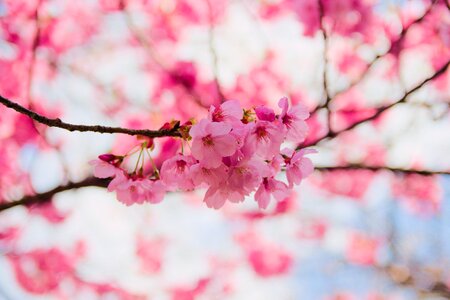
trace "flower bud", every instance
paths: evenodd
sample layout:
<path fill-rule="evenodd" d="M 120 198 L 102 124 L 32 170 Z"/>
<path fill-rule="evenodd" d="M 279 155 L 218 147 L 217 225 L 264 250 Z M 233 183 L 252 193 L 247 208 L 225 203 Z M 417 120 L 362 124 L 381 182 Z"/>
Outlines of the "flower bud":
<path fill-rule="evenodd" d="M 99 159 L 106 162 L 111 162 L 115 160 L 118 157 L 112 154 L 102 154 L 98 156 Z"/>

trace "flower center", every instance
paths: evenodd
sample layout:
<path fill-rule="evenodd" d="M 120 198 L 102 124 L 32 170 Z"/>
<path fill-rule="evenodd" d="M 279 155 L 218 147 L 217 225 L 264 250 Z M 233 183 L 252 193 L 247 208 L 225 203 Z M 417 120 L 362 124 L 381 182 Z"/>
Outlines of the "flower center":
<path fill-rule="evenodd" d="M 208 135 L 202 138 L 203 144 L 205 146 L 213 146 L 214 144 L 213 137 L 212 139 L 211 135 Z"/>
<path fill-rule="evenodd" d="M 178 171 L 180 172 L 184 172 L 185 166 L 188 164 L 183 160 L 178 160 L 176 163 Z"/>
<path fill-rule="evenodd" d="M 258 139 L 267 139 L 268 137 L 268 133 L 265 127 L 261 126 L 258 126 L 255 131 L 256 135 L 257 135 Z"/>
<path fill-rule="evenodd" d="M 212 115 L 212 120 L 215 122 L 219 122 L 223 121 L 224 117 L 222 109 L 218 108 L 216 108 Z"/>
<path fill-rule="evenodd" d="M 290 115 L 286 114 L 282 119 L 283 124 L 284 124 L 288 127 L 290 127 L 292 122 L 292 117 Z"/>

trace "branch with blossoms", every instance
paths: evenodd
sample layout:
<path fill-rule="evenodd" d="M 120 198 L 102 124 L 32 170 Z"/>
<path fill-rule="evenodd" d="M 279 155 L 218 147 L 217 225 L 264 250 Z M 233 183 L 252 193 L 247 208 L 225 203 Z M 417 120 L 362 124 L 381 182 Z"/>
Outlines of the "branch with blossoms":
<path fill-rule="evenodd" d="M 307 108 L 301 105 L 289 107 L 288 98 L 281 98 L 278 104 L 281 111 L 277 115 L 273 109 L 262 106 L 244 110 L 237 101 L 227 101 L 218 107 L 211 106 L 208 116 L 194 124 L 188 122 L 180 126 L 180 121 L 165 124 L 162 130 L 145 135 L 146 137 L 175 136 L 181 139 L 181 152 L 163 162 L 160 168 L 154 162 L 151 152 L 154 147 L 153 139 L 142 139 L 140 145 L 121 155 L 109 154 L 100 155 L 98 160 L 90 161 L 94 168 L 94 176 L 104 179 L 111 178 L 107 190 L 116 192 L 117 199 L 126 205 L 161 202 L 168 191 L 187 191 L 199 188 L 207 188 L 204 200 L 208 207 L 218 209 L 227 202 L 241 202 L 253 192 L 259 207 L 265 209 L 273 197 L 279 201 L 289 196 L 290 190 L 313 172 L 313 164 L 306 155 L 316 151 L 308 149 L 296 150 L 284 147 L 284 142 L 297 143 L 303 141 L 306 137 L 308 128 L 305 121 L 309 116 Z M 118 132 L 125 133 L 131 129 L 122 129 L 68 124 L 56 119 L 48 119 L 4 98 L 0 98 L 0 102 L 45 124 L 71 130 L 91 131 L 105 133 Z M 286 170 L 286 182 L 276 179 L 276 175 Z M 142 131 L 130 132 L 143 136 Z"/>
<path fill-rule="evenodd" d="M 0 203 L 0 212 L 18 206 L 29 206 L 43 204 L 51 201 L 53 197 L 57 194 L 75 189 L 90 187 L 95 187 L 106 188 L 112 179 L 104 179 L 93 177 L 88 177 L 80 182 L 70 182 L 43 193 L 40 193 L 33 195 L 26 196 L 19 200 Z M 344 171 L 359 170 L 367 170 L 375 172 L 383 171 L 392 172 L 398 174 L 417 174 L 425 176 L 446 175 L 450 175 L 450 171 L 441 171 L 418 169 L 414 169 L 396 168 L 384 166 L 371 166 L 359 164 L 357 165 L 333 166 L 315 166 L 313 171 L 320 172 L 330 172 L 344 170 Z M 101 156 L 104 160 L 105 157 Z"/>
<path fill-rule="evenodd" d="M 146 202 L 155 204 L 162 201 L 166 192 L 175 191 L 188 191 L 200 188 L 206 188 L 204 201 L 209 208 L 220 209 L 226 202 L 239 203 L 252 193 L 260 209 L 265 209 L 273 198 L 280 201 L 288 197 L 292 188 L 313 172 L 312 161 L 305 156 L 316 151 L 309 149 L 295 150 L 282 146 L 286 142 L 296 142 L 304 140 L 307 134 L 307 126 L 305 121 L 309 116 L 306 106 L 298 105 L 290 108 L 286 97 L 277 102 L 281 112 L 277 115 L 273 109 L 262 106 L 244 110 L 237 101 L 226 101 L 218 107 L 211 106 L 208 116 L 193 124 L 189 122 L 181 126 L 181 152 L 164 161 L 159 169 L 152 158 L 153 142 L 145 141 L 136 149 L 130 149 L 131 155 L 121 155 L 105 154 L 90 163 L 94 166 L 94 176 L 101 178 L 112 178 L 107 190 L 116 192 L 117 199 L 126 205 L 139 204 Z M 286 182 L 279 180 L 277 175 L 286 169 Z M 144 164 L 146 156 L 151 164 Z M 133 160 L 134 169 L 128 167 Z M 136 155 L 138 159 L 131 159 Z"/>
<path fill-rule="evenodd" d="M 276 114 L 272 109 L 261 106 L 248 110 L 242 109 L 237 101 L 227 101 L 219 107 L 211 107 L 207 118 L 201 120 L 196 124 L 188 122 L 180 126 L 179 120 L 167 123 L 159 130 L 132 129 L 94 125 L 78 125 L 66 123 L 58 119 L 51 119 L 34 112 L 1 96 L 0 103 L 43 124 L 72 131 L 107 133 L 121 133 L 146 137 L 137 149 L 132 149 L 125 155 L 104 154 L 93 162 L 95 176 L 102 179 L 113 178 L 109 181 L 102 181 L 103 186 L 108 182 L 108 191 L 116 191 L 118 200 L 127 205 L 146 202 L 157 203 L 162 201 L 166 192 L 177 190 L 186 191 L 201 187 L 208 188 L 204 200 L 208 207 L 219 208 L 227 202 L 243 202 L 245 197 L 255 192 L 255 198 L 260 208 L 266 208 L 272 197 L 278 200 L 286 197 L 293 186 L 312 173 L 314 168 L 310 160 L 305 155 L 315 151 L 306 148 L 326 139 L 333 138 L 362 124 L 375 119 L 383 113 L 396 105 L 405 102 L 408 96 L 445 72 L 450 64 L 449 60 L 444 66 L 403 95 L 399 100 L 380 108 L 371 116 L 354 123 L 348 127 L 336 132 L 328 132 L 327 135 L 294 150 L 287 148 L 279 150 L 285 141 L 299 143 L 306 138 L 308 128 L 305 121 L 309 116 L 307 109 L 299 104 L 289 110 L 287 98 L 280 99 L 278 106 L 282 109 L 280 114 Z M 165 161 L 159 169 L 154 163 L 150 152 L 153 148 L 155 137 L 179 137 L 182 142 L 181 152 Z M 316 167 L 318 171 L 346 170 L 363 169 L 375 171 L 387 170 L 397 173 L 414 173 L 424 175 L 448 174 L 448 171 L 437 171 L 391 168 L 384 166 L 349 165 L 343 166 Z M 28 196 L 21 200 L 0 204 L 0 211 L 19 205 L 28 205 L 40 202 L 48 196 L 74 188 L 71 183 L 43 195 Z M 125 167 L 131 156 L 139 152 L 134 170 L 130 171 Z M 287 184 L 275 178 L 281 171 L 286 171 Z M 147 155 L 151 164 L 150 172 L 144 161 Z M 79 187 L 99 185 L 88 185 L 84 183 Z M 191 153 L 185 154 L 186 146 Z M 89 177 L 86 182 L 91 182 Z"/>

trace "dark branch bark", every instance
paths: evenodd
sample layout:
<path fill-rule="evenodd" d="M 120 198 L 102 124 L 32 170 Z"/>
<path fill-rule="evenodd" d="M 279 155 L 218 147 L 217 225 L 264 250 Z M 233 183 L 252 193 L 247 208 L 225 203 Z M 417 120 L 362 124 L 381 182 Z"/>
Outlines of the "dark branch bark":
<path fill-rule="evenodd" d="M 296 148 L 298 149 L 313 146 L 324 140 L 334 138 L 345 132 L 349 131 L 360 125 L 376 119 L 382 114 L 398 104 L 405 103 L 407 98 L 426 84 L 436 78 L 445 73 L 450 64 L 450 60 L 439 69 L 431 76 L 425 79 L 413 88 L 408 91 L 399 99 L 390 104 L 383 106 L 378 108 L 374 114 L 361 120 L 356 122 L 349 126 L 343 129 L 333 132 L 329 132 L 325 135 L 309 143 L 302 145 Z"/>
<path fill-rule="evenodd" d="M 350 164 L 352 165 L 334 166 L 316 166 L 314 170 L 321 171 L 352 170 L 367 170 L 375 172 L 380 171 L 388 171 L 396 173 L 407 174 L 417 174 L 426 176 L 439 175 L 450 175 L 450 171 L 445 171 L 413 169 L 409 169 L 397 168 L 385 166 L 371 166 L 356 164 Z"/>
<path fill-rule="evenodd" d="M 112 134 L 117 133 L 132 135 L 139 135 L 152 138 L 163 137 L 180 137 L 177 126 L 171 130 L 155 130 L 137 129 L 133 129 L 118 127 L 111 127 L 99 125 L 86 125 L 72 124 L 61 121 L 59 118 L 54 119 L 45 117 L 18 104 L 7 99 L 0 95 L 0 103 L 7 107 L 27 116 L 36 121 L 47 126 L 61 128 L 70 131 L 91 132 Z"/>
<path fill-rule="evenodd" d="M 46 192 L 33 195 L 26 196 L 19 200 L 7 202 L 0 203 L 0 212 L 16 206 L 29 206 L 37 204 L 43 204 L 51 201 L 54 195 L 66 191 L 86 187 L 107 187 L 109 180 L 96 178 L 92 177 L 89 177 L 79 182 L 70 182 L 67 184 L 59 186 L 51 190 Z"/>
<path fill-rule="evenodd" d="M 106 188 L 110 181 L 109 179 L 102 179 L 91 177 L 89 177 L 79 182 L 71 182 L 67 184 L 59 186 L 47 192 L 41 193 L 39 194 L 26 196 L 19 200 L 0 203 L 0 212 L 16 206 L 29 206 L 39 204 L 43 204 L 51 201 L 53 196 L 61 192 L 87 187 L 99 187 Z M 394 168 L 386 166 L 377 166 L 355 165 L 347 165 L 345 166 L 319 166 L 315 167 L 315 170 L 323 172 L 329 172 L 337 170 L 342 170 L 346 171 L 355 170 L 367 170 L 375 172 L 382 171 L 388 171 L 401 174 L 417 174 L 426 176 L 439 175 L 450 175 L 450 171 L 438 171 L 428 170 L 410 169 Z"/>

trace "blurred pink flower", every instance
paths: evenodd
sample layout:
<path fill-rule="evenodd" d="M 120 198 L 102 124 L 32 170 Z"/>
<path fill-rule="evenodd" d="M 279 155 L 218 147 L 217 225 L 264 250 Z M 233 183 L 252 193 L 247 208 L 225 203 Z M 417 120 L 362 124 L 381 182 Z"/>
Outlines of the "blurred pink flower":
<path fill-rule="evenodd" d="M 273 276 L 282 275 L 287 273 L 291 267 L 293 263 L 293 257 L 288 253 L 284 250 L 277 247 L 264 245 L 259 245 L 255 247 L 248 252 L 248 260 L 251 265 L 253 269 L 259 276 L 266 277 Z"/>
<path fill-rule="evenodd" d="M 376 239 L 363 235 L 359 233 L 355 233 L 350 235 L 347 247 L 346 254 L 346 258 L 351 262 L 355 264 L 364 265 L 372 265 L 376 263 L 376 258 L 378 250 L 380 245 L 380 241 Z"/>

